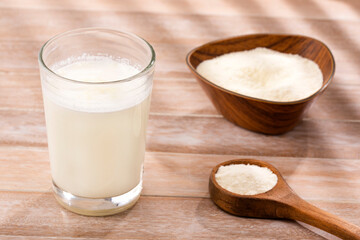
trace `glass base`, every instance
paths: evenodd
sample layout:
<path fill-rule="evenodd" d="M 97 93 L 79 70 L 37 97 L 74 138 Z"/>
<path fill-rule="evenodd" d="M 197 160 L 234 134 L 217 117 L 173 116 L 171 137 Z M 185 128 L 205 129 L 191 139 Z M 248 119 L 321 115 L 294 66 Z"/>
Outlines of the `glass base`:
<path fill-rule="evenodd" d="M 70 193 L 65 191 L 60 188 L 53 182 L 53 189 L 55 196 L 56 200 L 65 208 L 75 213 L 83 215 L 92 216 L 104 216 L 111 215 L 122 212 L 132 207 L 137 201 L 139 199 L 142 188 L 142 181 L 134 188 L 128 192 L 124 194 L 117 196 L 106 198 L 88 198 L 76 196 Z"/>

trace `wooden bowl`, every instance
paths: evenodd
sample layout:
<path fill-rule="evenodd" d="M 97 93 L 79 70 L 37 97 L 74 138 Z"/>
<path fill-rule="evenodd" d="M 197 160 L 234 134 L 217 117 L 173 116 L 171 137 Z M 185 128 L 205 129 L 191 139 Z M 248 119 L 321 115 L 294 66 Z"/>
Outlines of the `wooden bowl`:
<path fill-rule="evenodd" d="M 302 119 L 305 112 L 319 95 L 327 88 L 334 74 L 335 68 L 335 62 L 332 54 L 328 47 L 323 43 L 315 39 L 308 37 L 296 35 L 262 34 L 252 34 L 211 42 L 196 48 L 189 52 L 186 59 L 187 65 L 195 76 L 197 80 L 208 96 L 217 110 L 227 119 L 237 125 L 252 131 L 268 134 L 282 134 L 294 128 Z M 197 66 L 203 61 L 228 53 L 237 51 L 250 50 L 259 47 L 263 47 L 286 53 L 296 54 L 309 59 L 317 63 L 323 75 L 323 84 L 320 90 L 305 99 L 289 102 L 280 102 L 264 100 L 239 94 L 225 89 L 211 82 L 200 75 L 196 70 Z"/>

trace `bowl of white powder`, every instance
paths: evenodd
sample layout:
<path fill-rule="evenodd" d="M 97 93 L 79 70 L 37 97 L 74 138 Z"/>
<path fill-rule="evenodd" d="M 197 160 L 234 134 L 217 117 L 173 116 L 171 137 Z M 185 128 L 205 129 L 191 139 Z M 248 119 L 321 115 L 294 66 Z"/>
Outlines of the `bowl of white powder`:
<path fill-rule="evenodd" d="M 225 118 L 239 126 L 257 132 L 268 134 L 282 134 L 294 128 L 301 120 L 305 112 L 314 101 L 328 86 L 334 74 L 335 68 L 335 62 L 332 54 L 327 46 L 318 40 L 304 36 L 292 35 L 256 34 L 215 41 L 193 49 L 187 56 L 187 64 L 206 93 L 216 108 Z"/>

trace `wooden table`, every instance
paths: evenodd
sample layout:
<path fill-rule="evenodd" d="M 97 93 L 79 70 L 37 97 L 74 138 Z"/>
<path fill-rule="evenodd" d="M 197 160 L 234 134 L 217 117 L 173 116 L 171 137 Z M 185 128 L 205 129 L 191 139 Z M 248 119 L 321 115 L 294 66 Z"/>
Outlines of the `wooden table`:
<path fill-rule="evenodd" d="M 260 0 L 189 0 L 177 1 L 155 0 L 151 1 L 131 0 L 120 1 L 112 0 L 73 1 L 67 0 L 0 0 L 0 239 L 121 239 L 312 239 L 335 238 L 316 229 L 291 221 L 250 219 L 231 216 L 218 209 L 210 200 L 207 187 L 210 170 L 214 165 L 228 159 L 250 157 L 265 160 L 275 165 L 283 174 L 293 189 L 306 200 L 355 224 L 360 226 L 360 2 L 356 0 L 274 0 L 270 1 Z M 136 206 L 129 211 L 110 217 L 87 217 L 74 214 L 64 209 L 57 204 L 51 192 L 51 181 L 43 107 L 37 59 L 38 50 L 46 40 L 58 33 L 71 29 L 91 26 L 108 27 L 136 33 L 152 43 L 157 53 L 157 62 L 148 132 L 143 194 Z M 258 32 L 287 33 L 307 35 L 324 41 L 333 52 L 337 63 L 335 78 L 325 94 L 315 103 L 303 122 L 290 133 L 279 136 L 266 136 L 247 131 L 231 124 L 218 114 L 186 67 L 185 56 L 189 50 L 208 41 L 231 36 Z"/>

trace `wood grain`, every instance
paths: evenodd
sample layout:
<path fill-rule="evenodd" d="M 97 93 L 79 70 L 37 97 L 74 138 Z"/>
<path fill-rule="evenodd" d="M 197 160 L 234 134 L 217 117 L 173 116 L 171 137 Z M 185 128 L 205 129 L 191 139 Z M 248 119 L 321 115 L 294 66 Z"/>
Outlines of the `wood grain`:
<path fill-rule="evenodd" d="M 360 166 L 357 159 L 324 159 L 308 158 L 256 157 L 270 163 L 277 167 L 294 190 L 305 199 L 313 201 L 322 199 L 335 202 L 360 203 L 360 190 L 357 186 L 360 182 Z M 254 156 L 226 155 L 183 154 L 148 152 L 145 159 L 144 186 L 143 196 L 166 196 L 209 197 L 208 190 L 208 178 L 212 168 L 221 162 L 238 158 L 248 158 Z M 0 148 L 0 190 L 13 191 L 47 192 L 51 191 L 51 181 L 49 159 L 47 149 Z"/>
<path fill-rule="evenodd" d="M 358 55 L 360 50 L 352 33 L 359 31 L 353 21 L 321 21 L 309 19 L 305 22 L 301 19 L 290 19 L 258 17 L 240 17 L 236 19 L 244 24 L 233 25 L 234 17 L 226 16 L 211 16 L 200 18 L 195 15 L 178 15 L 180 16 L 136 13 L 127 14 L 123 13 L 94 12 L 64 11 L 22 10 L 21 12 L 11 9 L 4 10 L 0 9 L 0 25 L 6 26 L 8 23 L 6 19 L 15 19 L 12 28 L 4 28 L 0 29 L 1 50 L 11 51 L 12 54 L 1 55 L 0 60 L 7 59 L 1 62 L 0 69 L 4 67 L 28 67 L 37 68 L 37 53 L 41 45 L 52 36 L 61 32 L 74 28 L 93 26 L 118 28 L 128 32 L 136 29 L 136 33 L 147 39 L 155 48 L 156 52 L 164 52 L 158 56 L 158 66 L 161 62 L 162 68 L 157 69 L 161 71 L 176 71 L 187 72 L 186 66 L 183 65 L 183 60 L 188 52 L 194 47 L 212 40 L 246 34 L 262 32 L 309 35 L 326 43 L 332 51 L 338 64 L 336 70 L 338 74 L 359 74 L 360 70 L 356 67 L 360 61 Z M 159 31 L 166 33 L 159 37 L 153 33 Z M 292 27 L 282 26 L 285 21 Z M 22 19 L 29 19 L 25 25 Z M 96 25 L 92 19 L 97 18 Z"/>
<path fill-rule="evenodd" d="M 202 115 L 221 116 L 215 109 L 198 84 L 192 76 L 188 73 L 179 74 L 175 73 L 162 73 L 156 72 L 155 82 L 153 90 L 151 106 L 151 112 L 159 114 L 190 115 Z M 305 116 L 307 119 L 350 120 L 360 120 L 360 111 L 356 111 L 360 108 L 360 84 L 343 84 L 337 83 L 344 78 L 337 77 L 322 96 L 313 105 Z M 37 70 L 24 71 L 13 74 L 0 74 L 2 81 L 0 81 L 0 92 L 5 93 L 0 95 L 0 108 L 4 109 L 25 109 L 29 111 L 43 111 L 42 98 L 40 83 L 40 79 Z M 176 92 L 177 98 L 172 97 L 174 92 Z M 22 100 L 27 98 L 27 102 Z M 177 104 L 180 100 L 181 105 Z"/>
<path fill-rule="evenodd" d="M 150 197 L 141 197 L 138 203 L 129 211 L 110 217 L 101 217 L 95 218 L 80 216 L 65 210 L 60 207 L 50 193 L 18 193 L 4 192 L 0 196 L 1 213 L 2 217 L 0 221 L 0 235 L 60 237 L 69 237 L 115 239 L 124 236 L 131 239 L 143 238 L 150 239 L 187 239 L 191 238 L 202 239 L 219 239 L 225 237 L 229 239 L 245 238 L 250 239 L 271 239 L 274 235 L 278 239 L 287 239 L 290 235 L 294 239 L 324 239 L 318 235 L 302 227 L 295 222 L 240 218 L 225 213 L 217 208 L 210 199 L 194 198 Z M 348 208 L 349 204 L 340 203 L 319 203 L 325 208 L 330 206 L 340 210 Z M 353 222 L 360 223 L 357 217 L 360 208 L 356 205 L 351 205 L 355 207 L 354 212 L 344 216 Z"/>
<path fill-rule="evenodd" d="M 209 171 L 217 163 L 234 158 L 255 157 L 268 161 L 278 167 L 294 190 L 301 196 L 320 207 L 359 225 L 360 174 L 359 169 L 360 100 L 359 91 L 360 39 L 359 34 L 360 6 L 357 0 L 332 1 L 328 0 L 295 0 L 291 1 L 275 0 L 270 5 L 261 0 L 219 0 L 173 1 L 155 0 L 148 4 L 138 0 L 95 0 L 91 1 L 23 0 L 2 0 L 0 4 L 0 239 L 170 239 L 240 239 L 313 239 L 334 238 L 315 229 L 308 230 L 295 222 L 237 218 L 224 213 L 209 201 L 207 189 Z M 91 26 L 108 27 L 133 32 L 143 37 L 152 43 L 157 53 L 157 60 L 148 136 L 148 151 L 146 155 L 143 196 L 135 207 L 123 214 L 105 218 L 86 218 L 71 213 L 58 206 L 50 193 L 50 175 L 37 58 L 40 46 L 53 35 L 74 28 Z M 334 54 L 337 64 L 336 74 L 333 83 L 323 96 L 315 103 L 303 123 L 288 134 L 273 138 L 251 133 L 236 127 L 219 116 L 185 65 L 185 55 L 194 47 L 216 39 L 245 34 L 266 32 L 307 35 L 321 40 L 329 46 Z"/>
<path fill-rule="evenodd" d="M 308 120 L 303 122 L 292 131 L 284 135 L 271 137 L 251 132 L 238 127 L 224 119 L 216 117 L 173 116 L 163 115 L 150 115 L 147 134 L 147 150 L 159 152 L 193 153 L 210 154 L 228 154 L 262 156 L 276 156 L 357 159 L 359 158 L 359 143 L 360 122 L 316 121 Z M 45 122 L 43 112 L 35 112 L 7 110 L 0 110 L 0 146 L 12 146 L 47 147 Z"/>
<path fill-rule="evenodd" d="M 3 240 L 51 240 L 55 239 L 53 237 L 35 236 L 23 236 L 5 235 L 0 235 L 0 238 Z M 67 239 L 71 240 L 72 239 L 81 240 L 85 240 L 88 238 L 77 238 L 68 237 L 64 238 L 57 238 L 60 239 Z"/>
<path fill-rule="evenodd" d="M 263 7 L 261 0 L 255 0 L 251 3 L 233 0 L 224 1 L 218 0 L 205 1 L 196 1 L 186 0 L 181 3 L 174 1 L 169 2 L 161 0 L 155 0 L 149 5 L 144 6 L 133 1 L 127 0 L 119 2 L 115 0 L 97 1 L 93 1 L 91 5 L 81 1 L 72 2 L 71 6 L 62 4 L 55 0 L 48 0 L 45 5 L 42 0 L 35 0 L 31 2 L 20 0 L 15 0 L 7 2 L 0 2 L 0 7 L 9 8 L 44 9 L 51 9 L 62 10 L 70 8 L 79 11 L 106 11 L 133 12 L 139 12 L 165 14 L 169 13 L 170 10 L 172 14 L 193 13 L 200 15 L 222 15 L 261 16 L 294 18 L 303 17 L 301 18 L 330 19 L 358 19 L 357 11 L 360 7 L 359 3 L 350 0 L 344 1 L 300 0 L 293 0 L 290 2 L 286 2 L 279 0 L 274 0 L 272 5 Z M 324 11 L 320 13 L 314 10 L 314 5 L 323 9 Z M 299 11 L 304 13 L 299 17 Z M 295 10 L 293 6 L 297 6 Z"/>
<path fill-rule="evenodd" d="M 223 119 L 217 118 L 210 118 L 186 117 L 178 116 L 174 117 L 166 116 L 151 116 L 148 129 L 148 151 L 182 152 L 210 154 L 233 154 L 263 156 L 282 156 L 313 157 L 336 158 L 359 158 L 359 141 L 360 127 L 357 122 L 303 121 L 303 123 L 287 134 L 271 137 L 250 132 L 240 128 L 234 128 L 234 125 Z"/>

